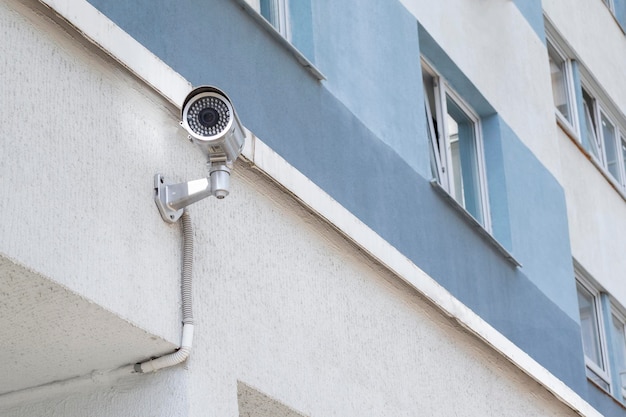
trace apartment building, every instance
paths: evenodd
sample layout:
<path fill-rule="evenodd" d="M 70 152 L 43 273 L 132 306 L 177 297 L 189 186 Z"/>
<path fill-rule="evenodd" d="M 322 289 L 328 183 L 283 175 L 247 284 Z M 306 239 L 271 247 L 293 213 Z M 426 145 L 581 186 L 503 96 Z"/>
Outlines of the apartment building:
<path fill-rule="evenodd" d="M 0 352 L 5 353 L 0 374 L 0 416 L 25 416 L 626 416 L 626 0 L 343 0 L 151 0 L 1 0 L 0 5 L 0 136 Z M 230 165 L 229 196 L 203 199 L 163 216 L 155 203 L 170 185 L 208 177 L 207 156 L 179 123 L 193 87 L 211 84 L 227 94 L 225 113 L 238 114 L 245 139 L 239 157 Z"/>

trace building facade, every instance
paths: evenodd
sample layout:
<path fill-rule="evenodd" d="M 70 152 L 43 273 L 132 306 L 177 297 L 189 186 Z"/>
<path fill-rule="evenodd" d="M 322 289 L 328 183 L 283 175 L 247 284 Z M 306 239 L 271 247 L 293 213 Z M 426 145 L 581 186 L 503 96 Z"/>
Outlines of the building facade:
<path fill-rule="evenodd" d="M 211 0 L 203 1 L 3 0 L 0 4 L 1 64 L 0 241 L 0 349 L 5 355 L 0 381 L 0 416 L 129 416 L 625 416 L 626 412 L 626 0 L 499 0 L 485 1 L 363 0 Z M 193 347 L 185 363 L 141 374 L 135 365 L 176 351 L 181 345 L 181 223 L 164 223 L 154 202 L 156 173 L 173 183 L 206 176 L 206 159 L 179 125 L 181 104 L 193 86 L 212 84 L 227 92 L 246 130 L 246 146 L 232 169 L 230 196 L 203 200 L 188 207 L 193 233 Z"/>

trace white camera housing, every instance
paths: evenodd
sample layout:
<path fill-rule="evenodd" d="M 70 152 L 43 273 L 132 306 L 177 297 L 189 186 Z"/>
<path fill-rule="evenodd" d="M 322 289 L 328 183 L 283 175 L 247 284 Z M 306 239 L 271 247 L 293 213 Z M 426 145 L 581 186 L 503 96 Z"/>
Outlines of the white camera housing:
<path fill-rule="evenodd" d="M 218 162 L 226 162 L 230 167 L 240 154 L 244 144 L 245 138 L 244 130 L 230 100 L 225 93 L 215 87 L 209 86 L 202 86 L 194 89 L 186 96 L 181 112 L 181 124 L 189 134 L 189 138 L 203 150 L 211 163 Z"/>
<path fill-rule="evenodd" d="M 154 178 L 155 201 L 163 219 L 171 223 L 176 222 L 182 215 L 186 206 L 212 195 L 219 199 L 225 198 L 229 193 L 230 173 L 234 162 L 240 155 L 245 142 L 245 131 L 229 98 L 220 89 L 210 86 L 202 86 L 194 89 L 185 98 L 181 111 L 181 126 L 188 132 L 190 140 L 199 146 L 207 157 L 209 174 L 206 178 L 175 184 L 166 184 L 162 174 L 156 174 Z"/>

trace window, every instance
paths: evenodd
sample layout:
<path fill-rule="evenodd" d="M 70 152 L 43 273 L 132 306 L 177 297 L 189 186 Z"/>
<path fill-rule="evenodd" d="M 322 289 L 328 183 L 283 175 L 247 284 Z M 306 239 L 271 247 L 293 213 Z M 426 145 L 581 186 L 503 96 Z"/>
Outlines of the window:
<path fill-rule="evenodd" d="M 571 73 L 572 71 L 571 62 L 564 57 L 564 55 L 558 52 L 555 46 L 548 42 L 548 53 L 554 103 L 557 111 L 557 115 L 566 121 L 571 127 L 575 126 L 574 100 L 572 94 L 572 78 Z"/>
<path fill-rule="evenodd" d="M 489 231 L 490 227 L 482 142 L 480 123 L 480 119 L 466 103 L 451 88 L 442 77 L 437 74 L 433 68 L 424 62 L 423 69 L 423 77 L 425 104 L 425 113 L 427 121 L 431 156 L 431 169 L 434 179 L 449 193 L 452 198 Z"/>
<path fill-rule="evenodd" d="M 620 392 L 622 400 L 626 399 L 626 330 L 625 332 L 626 324 L 625 317 L 614 310 L 612 314 L 612 348 L 614 360 L 614 367 Z"/>
<path fill-rule="evenodd" d="M 281 35 L 287 40 L 291 41 L 291 25 L 289 11 L 289 0 L 236 0 L 241 3 L 245 3 L 255 12 L 259 14 Z"/>
<path fill-rule="evenodd" d="M 622 166 L 625 167 L 626 167 L 626 136 L 622 136 L 621 139 L 621 146 L 622 162 Z"/>
<path fill-rule="evenodd" d="M 237 3 L 264 29 L 280 44 L 294 56 L 298 63 L 307 69 L 317 80 L 325 80 L 326 78 L 315 65 L 315 53 L 313 31 L 313 24 L 311 0 L 232 0 Z"/>
<path fill-rule="evenodd" d="M 546 20 L 547 49 L 553 96 L 557 120 L 571 138 L 575 138 L 591 156 L 594 163 L 622 194 L 626 199 L 626 117 L 603 90 L 586 69 L 574 59 L 574 52 L 568 48 L 565 42 L 560 41 L 556 30 Z M 619 0 L 621 9 L 622 2 L 626 13 L 626 0 Z M 617 3 L 610 2 L 610 7 Z"/>
<path fill-rule="evenodd" d="M 595 101 L 587 91 L 583 89 L 582 91 L 583 103 L 582 103 L 584 115 L 584 129 L 585 135 L 583 135 L 583 146 L 588 150 L 598 159 L 600 158 L 600 143 L 598 140 L 598 136 L 596 128 L 595 115 Z"/>
<path fill-rule="evenodd" d="M 289 14 L 288 12 L 289 0 L 260 0 L 259 10 L 261 14 L 268 22 L 274 26 L 281 35 L 291 41 L 291 36 Z"/>
<path fill-rule="evenodd" d="M 610 387 L 606 358 L 602 325 L 599 293 L 592 288 L 577 281 L 577 289 L 582 339 L 587 373 L 587 377 L 608 392 Z"/>
<path fill-rule="evenodd" d="M 588 87 L 582 87 L 584 122 L 583 146 L 592 154 L 596 161 L 609 175 L 617 184 L 622 191 L 626 191 L 626 176 L 625 149 L 626 123 L 619 124 L 617 117 L 608 111 L 609 106 L 595 97 Z"/>

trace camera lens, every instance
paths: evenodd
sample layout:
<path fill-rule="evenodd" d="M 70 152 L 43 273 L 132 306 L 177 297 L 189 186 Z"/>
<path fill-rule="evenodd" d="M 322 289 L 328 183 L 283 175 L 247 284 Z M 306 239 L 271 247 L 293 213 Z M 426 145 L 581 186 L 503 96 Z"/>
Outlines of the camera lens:
<path fill-rule="evenodd" d="M 220 98 L 213 96 L 204 96 L 191 104 L 187 112 L 187 123 L 193 132 L 198 135 L 206 137 L 215 136 L 223 132 L 227 127 L 231 117 L 228 105 Z"/>
<path fill-rule="evenodd" d="M 217 111 L 213 108 L 208 108 L 200 111 L 198 117 L 200 124 L 208 128 L 213 127 L 218 123 L 219 119 L 219 115 Z"/>

